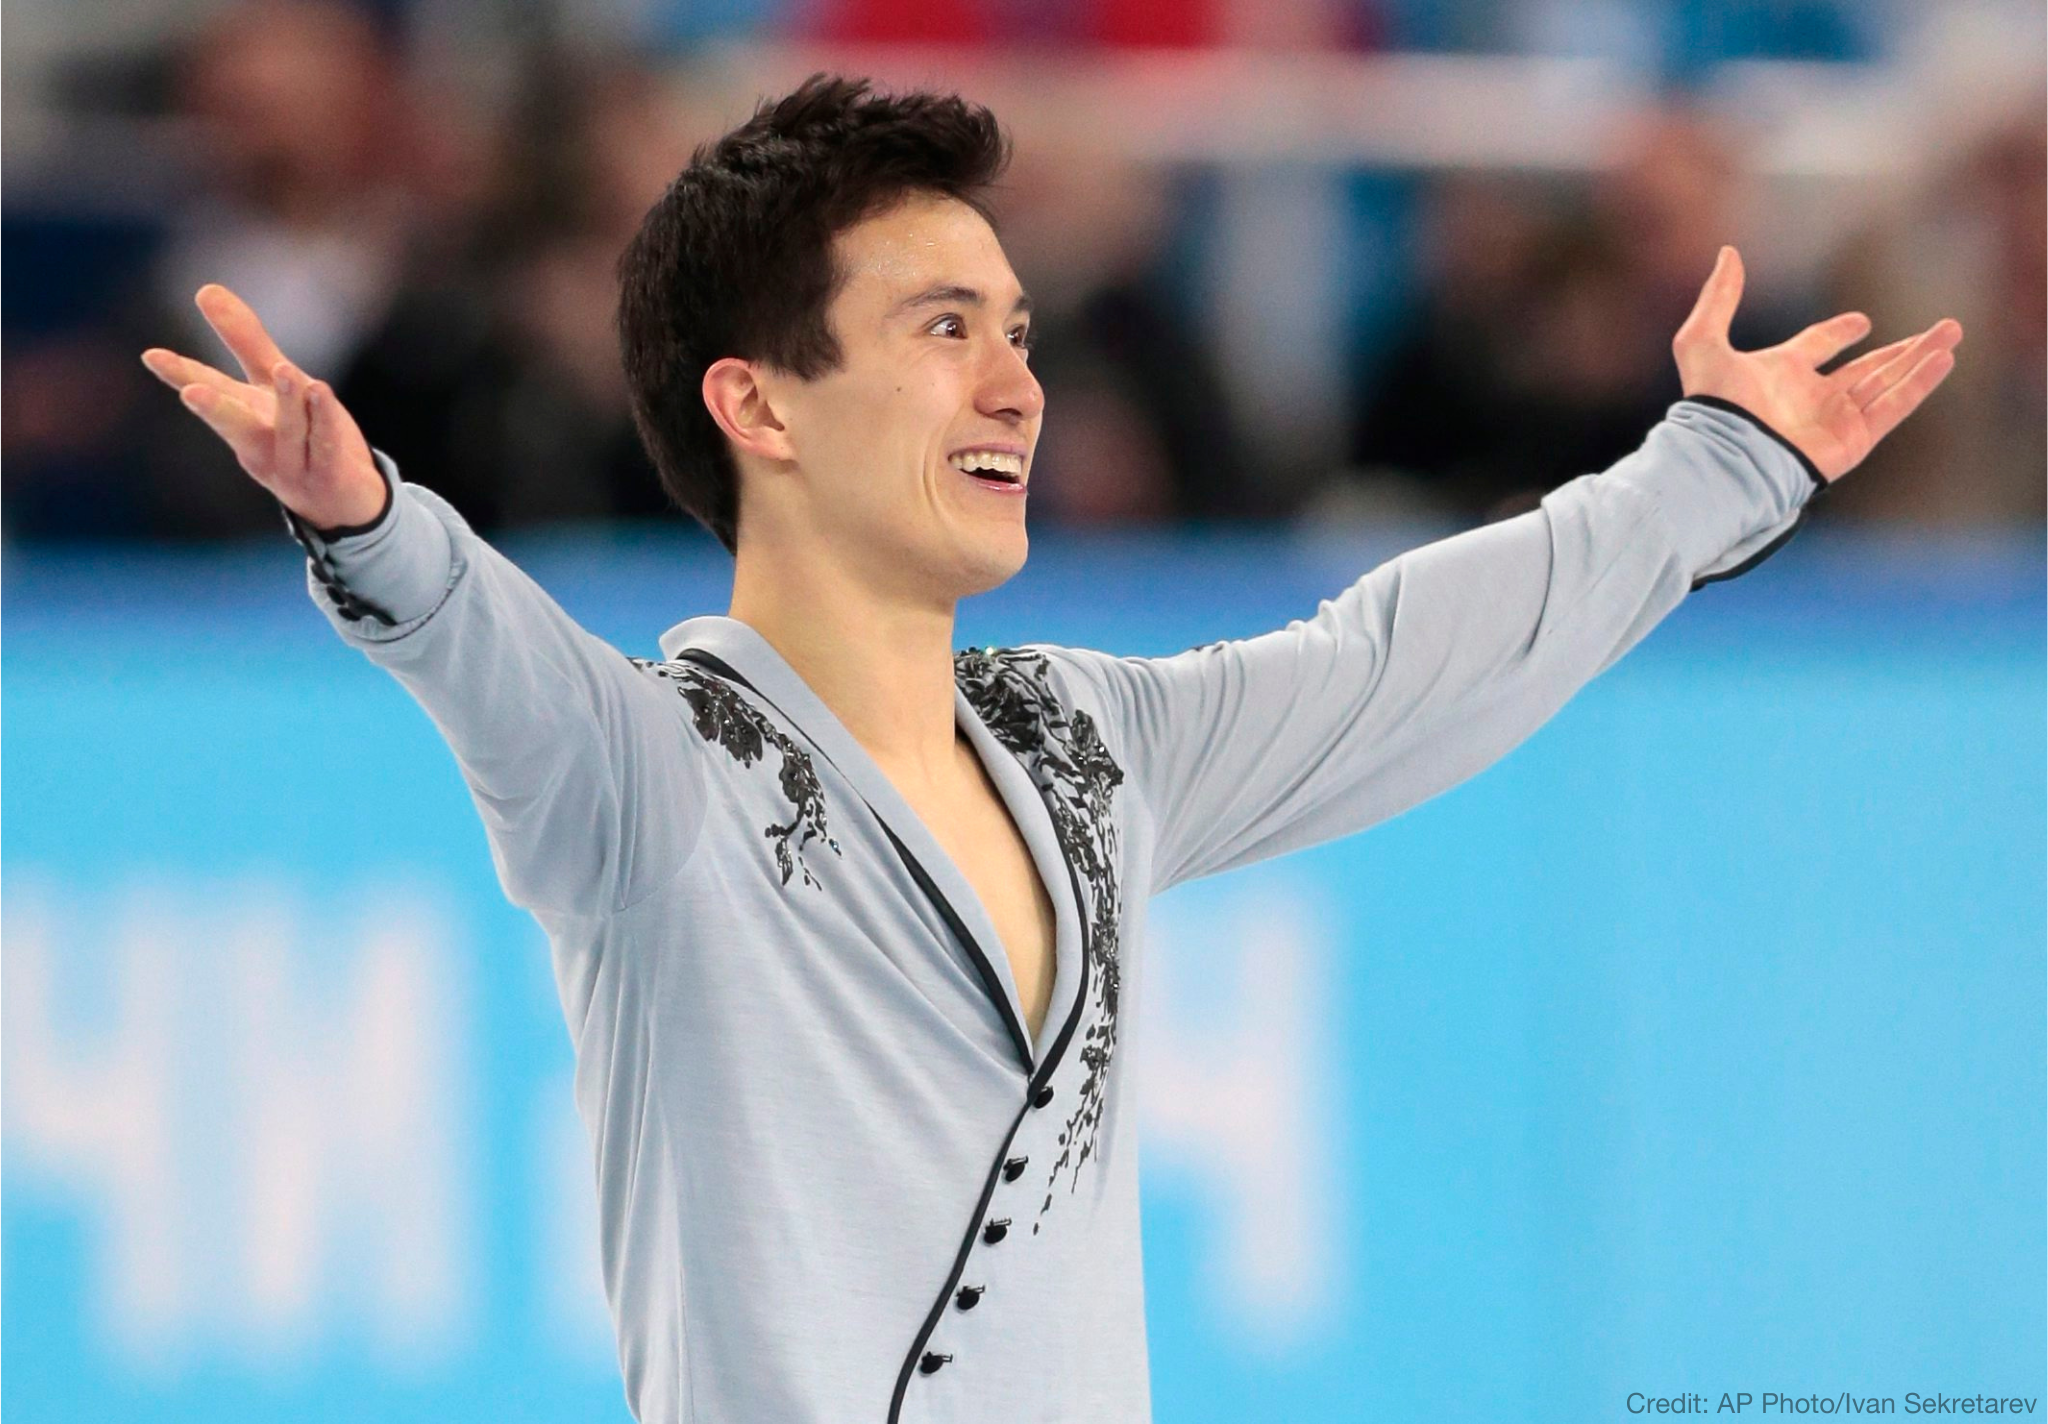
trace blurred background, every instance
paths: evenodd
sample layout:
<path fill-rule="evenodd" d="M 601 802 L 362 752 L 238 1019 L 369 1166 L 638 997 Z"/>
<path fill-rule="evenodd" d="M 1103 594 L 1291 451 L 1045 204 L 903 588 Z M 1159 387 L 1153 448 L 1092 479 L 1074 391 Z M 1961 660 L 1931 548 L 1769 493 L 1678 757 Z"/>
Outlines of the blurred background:
<path fill-rule="evenodd" d="M 500 899 L 467 794 L 426 718 L 323 626 L 273 506 L 137 359 L 152 344 L 223 360 L 190 300 L 206 280 L 233 285 L 413 479 L 441 491 L 594 630 L 640 655 L 671 622 L 724 608 L 730 561 L 663 498 L 633 433 L 610 330 L 615 254 L 694 147 L 817 68 L 959 89 L 997 109 L 1019 144 L 999 205 L 1008 252 L 1034 297 L 1048 407 L 1025 574 L 963 611 L 962 642 L 1048 640 L 1154 653 L 1279 626 L 1402 548 L 1530 508 L 1549 487 L 1626 455 L 1679 393 L 1667 346 L 1724 241 L 1748 261 L 1737 345 L 1767 346 L 1840 309 L 1868 311 L 1883 342 L 1952 314 L 1968 331 L 1957 372 L 1763 570 L 1704 592 L 1498 770 L 1365 837 L 1176 891 L 1157 906 L 1144 1025 L 1148 1289 L 1158 1419 L 1623 1420 L 1631 1391 L 2044 1394 L 2044 1264 L 2044 563 L 2048 94 L 2038 0 L 566 0 L 562 3 L 16 0 L 5 8 L 0 510 L 4 963 L 0 1407 L 19 1420 L 623 1420 L 565 1034 L 538 929 Z"/>

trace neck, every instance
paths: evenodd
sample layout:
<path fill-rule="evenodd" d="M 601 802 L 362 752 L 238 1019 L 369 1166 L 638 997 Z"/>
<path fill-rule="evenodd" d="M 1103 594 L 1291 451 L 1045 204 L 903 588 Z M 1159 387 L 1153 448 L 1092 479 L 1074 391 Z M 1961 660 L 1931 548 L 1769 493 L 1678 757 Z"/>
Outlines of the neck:
<path fill-rule="evenodd" d="M 902 590 L 880 590 L 828 558 L 775 558 L 775 551 L 749 543 L 737 556 L 730 616 L 754 629 L 778 652 L 877 763 L 894 775 L 937 786 L 957 765 L 953 658 L 954 606 L 950 600 L 921 598 Z"/>

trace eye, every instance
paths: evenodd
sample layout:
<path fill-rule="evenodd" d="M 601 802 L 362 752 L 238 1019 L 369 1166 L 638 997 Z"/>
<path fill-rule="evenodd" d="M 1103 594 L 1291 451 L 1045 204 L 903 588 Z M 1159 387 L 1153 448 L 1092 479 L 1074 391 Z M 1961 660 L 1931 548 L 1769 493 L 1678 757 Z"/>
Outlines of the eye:
<path fill-rule="evenodd" d="M 1034 344 L 1034 335 L 1028 326 L 1020 326 L 1013 329 L 1009 334 L 1009 338 L 1012 344 L 1028 358 Z"/>
<path fill-rule="evenodd" d="M 949 314 L 939 318 L 927 329 L 929 334 L 942 335 L 964 339 L 967 333 L 965 321 L 956 314 Z"/>

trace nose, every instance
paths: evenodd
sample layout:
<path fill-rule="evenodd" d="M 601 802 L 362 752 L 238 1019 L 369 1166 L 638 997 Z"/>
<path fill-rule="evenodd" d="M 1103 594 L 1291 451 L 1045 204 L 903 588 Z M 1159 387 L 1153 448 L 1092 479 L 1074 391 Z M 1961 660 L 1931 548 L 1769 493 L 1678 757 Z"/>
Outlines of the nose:
<path fill-rule="evenodd" d="M 1014 423 L 1020 423 L 1038 418 L 1044 410 L 1044 394 L 1042 388 L 1027 363 L 1023 351 L 1005 339 L 994 356 L 985 364 L 976 407 L 982 414 Z"/>

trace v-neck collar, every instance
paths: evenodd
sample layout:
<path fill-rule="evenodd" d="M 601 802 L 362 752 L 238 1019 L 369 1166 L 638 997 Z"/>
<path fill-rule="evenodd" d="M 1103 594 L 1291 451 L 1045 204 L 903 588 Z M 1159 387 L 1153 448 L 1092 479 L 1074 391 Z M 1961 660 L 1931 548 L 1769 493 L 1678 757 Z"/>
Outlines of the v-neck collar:
<path fill-rule="evenodd" d="M 958 915 L 973 942 L 962 949 L 982 955 L 1005 999 L 999 1006 L 1019 1043 L 1029 1038 L 1008 953 L 974 887 L 870 755 L 770 643 L 749 625 L 726 616 L 707 615 L 682 622 L 661 635 L 663 657 L 673 660 L 685 648 L 701 649 L 727 663 L 779 709 L 871 806 L 886 830 L 911 853 Z M 994 737 L 956 682 L 956 725 L 965 733 L 1023 839 L 1054 909 L 1054 980 L 1047 1012 L 1032 1043 L 1027 1072 L 1041 1066 L 1079 992 L 1082 964 L 1080 909 L 1073 894 L 1073 879 L 1039 788 L 1019 758 Z"/>

